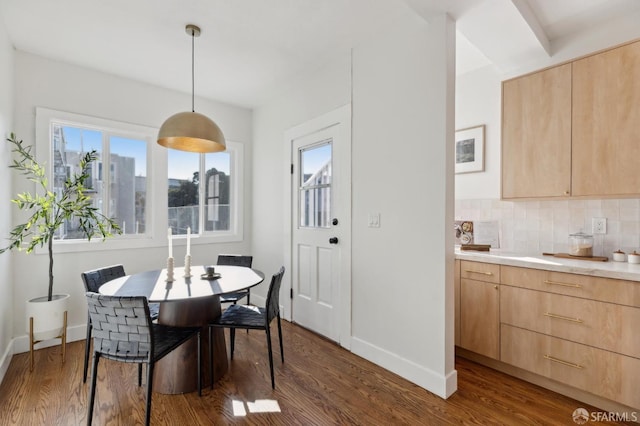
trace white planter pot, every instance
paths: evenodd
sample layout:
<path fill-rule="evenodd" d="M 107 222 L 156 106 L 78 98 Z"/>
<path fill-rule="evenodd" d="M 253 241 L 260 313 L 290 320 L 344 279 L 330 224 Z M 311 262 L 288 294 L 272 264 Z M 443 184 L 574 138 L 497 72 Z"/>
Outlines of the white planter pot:
<path fill-rule="evenodd" d="M 64 324 L 64 312 L 68 310 L 69 294 L 54 294 L 51 301 L 47 301 L 47 296 L 31 299 L 26 302 L 26 323 L 27 333 L 29 333 L 29 319 L 33 316 L 34 338 L 35 341 L 42 341 L 55 338 L 62 335 Z"/>

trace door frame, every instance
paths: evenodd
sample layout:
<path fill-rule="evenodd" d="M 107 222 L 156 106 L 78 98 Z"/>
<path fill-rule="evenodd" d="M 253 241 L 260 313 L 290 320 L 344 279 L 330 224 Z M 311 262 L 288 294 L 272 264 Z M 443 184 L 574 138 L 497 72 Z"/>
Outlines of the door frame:
<path fill-rule="evenodd" d="M 344 189 L 345 194 L 344 217 L 340 218 L 340 224 L 342 228 L 340 269 L 339 322 L 339 335 L 338 344 L 347 349 L 351 348 L 351 224 L 352 220 L 351 211 L 351 105 L 348 104 L 291 128 L 285 132 L 284 144 L 284 163 L 287 168 L 284 179 L 285 196 L 283 200 L 284 206 L 284 264 L 288 271 L 293 271 L 292 264 L 294 211 L 292 191 L 297 189 L 294 184 L 294 175 L 290 171 L 293 160 L 293 141 L 299 138 L 321 130 L 336 126 L 336 138 L 343 147 L 340 151 L 341 156 L 339 161 L 341 185 Z M 292 322 L 292 301 L 290 294 L 292 287 L 292 274 L 285 274 L 282 285 L 286 292 L 284 303 L 284 318 Z"/>

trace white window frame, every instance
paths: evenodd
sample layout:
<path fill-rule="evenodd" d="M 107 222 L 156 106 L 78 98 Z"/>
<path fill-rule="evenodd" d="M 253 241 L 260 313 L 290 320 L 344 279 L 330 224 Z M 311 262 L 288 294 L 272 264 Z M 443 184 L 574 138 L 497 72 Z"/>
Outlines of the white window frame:
<path fill-rule="evenodd" d="M 135 235 L 118 235 L 103 241 L 97 237 L 90 240 L 54 240 L 54 253 L 112 250 L 152 247 L 167 247 L 168 202 L 167 149 L 156 143 L 158 128 L 139 125 L 80 114 L 36 107 L 36 158 L 46 166 L 53 164 L 51 140 L 51 122 L 72 126 L 102 130 L 124 136 L 147 141 L 147 184 L 146 207 L 146 233 Z M 243 241 L 244 208 L 244 144 L 227 140 L 227 150 L 232 152 L 230 172 L 231 179 L 230 198 L 230 210 L 231 225 L 229 231 L 210 231 L 192 236 L 192 245 Z M 186 235 L 174 236 L 174 246 L 186 245 Z M 36 253 L 47 253 L 46 247 L 36 247 Z M 204 200 L 204 185 L 200 185 L 200 200 Z M 201 165 L 205 156 L 201 156 Z M 46 170 L 52 174 L 54 170 Z"/>
<path fill-rule="evenodd" d="M 204 231 L 204 226 L 206 214 L 206 202 L 208 195 L 205 191 L 206 185 L 203 178 L 205 175 L 205 154 L 199 154 L 199 175 L 201 176 L 198 191 L 199 203 L 198 207 L 199 211 L 199 234 L 192 234 L 192 237 L 199 239 L 203 242 L 237 242 L 243 240 L 243 223 L 244 219 L 243 204 L 244 185 L 243 178 L 244 173 L 242 165 L 244 164 L 244 145 L 240 143 L 226 140 L 226 152 L 230 153 L 230 168 L 229 175 L 231 179 L 230 190 L 230 229 L 226 230 Z M 168 175 L 165 180 L 168 189 Z M 168 214 L 165 222 L 168 228 Z M 175 238 L 187 237 L 181 234 Z M 168 201 L 166 204 L 168 210 Z"/>

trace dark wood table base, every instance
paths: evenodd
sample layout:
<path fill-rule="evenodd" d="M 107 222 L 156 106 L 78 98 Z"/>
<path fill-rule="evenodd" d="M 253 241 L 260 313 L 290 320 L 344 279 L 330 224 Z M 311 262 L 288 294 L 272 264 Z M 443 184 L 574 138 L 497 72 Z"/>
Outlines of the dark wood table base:
<path fill-rule="evenodd" d="M 160 307 L 158 323 L 174 326 L 202 326 L 201 369 L 203 387 L 209 386 L 209 349 L 207 324 L 221 314 L 220 297 L 216 296 L 179 301 L 162 302 Z M 179 394 L 197 391 L 197 379 L 196 374 L 185 374 L 185 372 L 197 371 L 197 358 L 194 354 L 197 350 L 197 341 L 193 339 L 172 352 L 156 364 L 154 374 L 153 391 L 165 394 Z M 223 329 L 214 329 L 213 333 L 215 358 L 213 366 L 214 372 L 214 382 L 216 382 L 226 374 L 228 367 L 225 338 Z"/>

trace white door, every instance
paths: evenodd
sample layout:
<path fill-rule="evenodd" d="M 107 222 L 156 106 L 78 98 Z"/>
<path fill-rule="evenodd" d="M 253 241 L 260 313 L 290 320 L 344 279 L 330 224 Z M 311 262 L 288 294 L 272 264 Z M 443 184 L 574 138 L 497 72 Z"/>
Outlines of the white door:
<path fill-rule="evenodd" d="M 291 250 L 292 320 L 297 323 L 345 346 L 349 346 L 350 325 L 350 126 L 347 122 L 351 116 L 343 109 L 339 120 L 313 121 L 299 128 L 300 134 L 291 138 L 291 154 L 292 164 L 291 203 L 292 245 Z"/>

